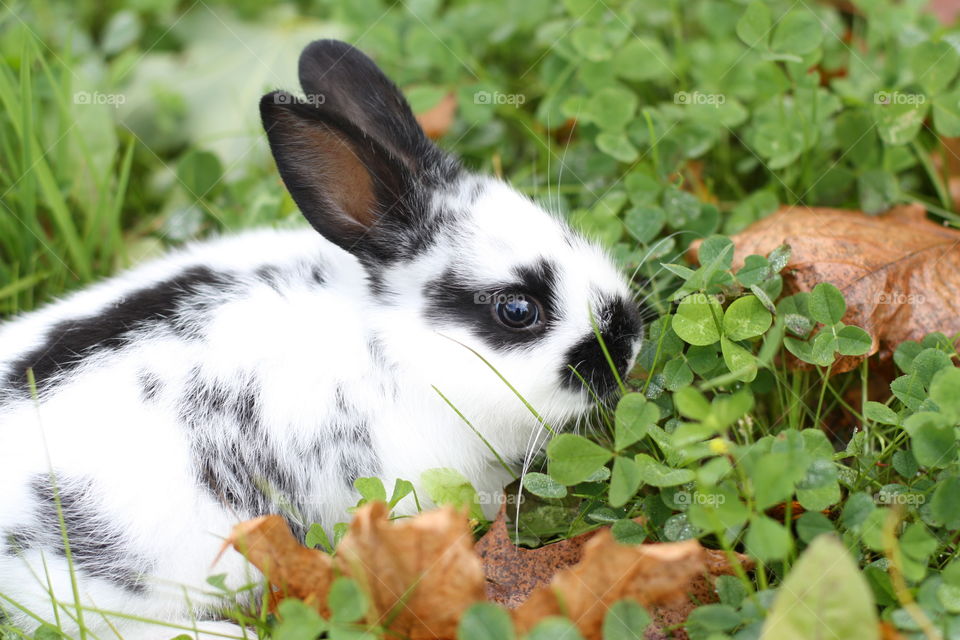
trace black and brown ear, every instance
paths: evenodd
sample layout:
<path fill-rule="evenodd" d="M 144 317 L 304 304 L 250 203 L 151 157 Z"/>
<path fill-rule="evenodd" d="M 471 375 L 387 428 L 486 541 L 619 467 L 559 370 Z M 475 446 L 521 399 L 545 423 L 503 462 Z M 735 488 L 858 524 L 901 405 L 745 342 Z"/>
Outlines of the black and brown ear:
<path fill-rule="evenodd" d="M 261 116 L 281 177 L 306 219 L 324 236 L 345 249 L 366 258 L 389 261 L 423 230 L 430 227 L 424 219 L 429 192 L 441 182 L 453 180 L 459 165 L 427 139 L 398 88 L 389 81 L 370 59 L 346 43 L 324 40 L 311 43 L 300 56 L 300 76 L 306 98 L 300 99 L 280 90 L 261 98 Z"/>
<path fill-rule="evenodd" d="M 283 91 L 275 91 L 263 97 L 260 104 L 261 116 L 279 172 L 289 192 L 305 217 L 316 230 L 334 243 L 351 252 L 363 249 L 364 241 L 381 216 L 387 215 L 398 221 L 407 219 L 411 212 L 407 209 L 415 187 L 411 173 L 384 148 L 350 123 L 318 112 L 313 106 Z"/>
<path fill-rule="evenodd" d="M 427 138 L 402 93 L 369 57 L 349 44 L 335 40 L 319 40 L 311 43 L 302 52 L 299 61 L 299 80 L 306 96 L 322 111 L 334 113 L 351 122 L 392 152 L 414 173 L 436 170 L 435 165 L 444 161 L 443 153 Z"/>

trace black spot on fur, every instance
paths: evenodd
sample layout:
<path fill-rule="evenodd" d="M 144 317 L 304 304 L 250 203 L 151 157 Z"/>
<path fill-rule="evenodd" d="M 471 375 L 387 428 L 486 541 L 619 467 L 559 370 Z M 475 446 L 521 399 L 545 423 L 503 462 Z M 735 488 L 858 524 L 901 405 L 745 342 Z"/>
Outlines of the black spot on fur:
<path fill-rule="evenodd" d="M 138 381 L 141 393 L 141 398 L 145 403 L 155 401 L 162 390 L 163 384 L 159 377 L 155 374 L 146 370 L 141 370 L 138 375 Z"/>
<path fill-rule="evenodd" d="M 397 383 L 398 375 L 398 365 L 393 361 L 388 358 L 384 345 L 379 338 L 375 337 L 368 340 L 367 346 L 370 357 L 374 365 L 375 370 L 381 373 L 381 392 L 386 396 L 396 398 L 399 393 L 399 387 Z"/>
<path fill-rule="evenodd" d="M 376 459 L 368 456 L 362 451 L 348 449 L 342 448 L 338 454 L 338 470 L 342 477 L 345 485 L 348 489 L 353 489 L 355 481 L 361 477 L 375 477 L 379 475 L 380 471 L 380 466 L 376 463 Z"/>
<path fill-rule="evenodd" d="M 371 338 L 367 344 L 368 351 L 372 360 L 378 369 L 382 369 L 388 366 L 386 355 L 384 351 L 384 346 L 381 340 L 377 338 Z"/>
<path fill-rule="evenodd" d="M 322 266 L 318 264 L 302 263 L 293 268 L 282 269 L 274 265 L 267 265 L 257 268 L 254 272 L 255 277 L 278 293 L 282 293 L 285 284 L 288 286 L 295 285 L 305 277 L 311 282 L 316 285 L 322 286 L 326 284 L 326 275 Z"/>
<path fill-rule="evenodd" d="M 455 225 L 458 217 L 455 212 L 445 209 L 439 209 L 432 215 L 419 217 L 416 225 L 408 229 L 404 234 L 405 241 L 402 251 L 397 254 L 398 259 L 409 260 L 426 253 L 430 248 L 434 246 L 444 231 Z M 423 194 L 423 199 L 429 202 L 429 194 Z"/>
<path fill-rule="evenodd" d="M 381 473 L 381 464 L 373 448 L 369 424 L 356 408 L 347 403 L 341 389 L 337 388 L 335 394 L 337 418 L 331 426 L 330 442 L 331 452 L 335 458 L 339 476 L 347 487 L 352 489 L 356 479 L 360 477 L 374 477 Z"/>
<path fill-rule="evenodd" d="M 466 200 L 468 204 L 473 205 L 485 192 L 487 188 L 487 183 L 482 180 L 475 180 L 469 187 Z"/>
<path fill-rule="evenodd" d="M 188 374 L 179 407 L 181 421 L 189 431 L 196 477 L 199 483 L 215 501 L 228 507 L 237 518 L 248 518 L 271 513 L 280 513 L 285 516 L 294 533 L 302 539 L 306 532 L 304 525 L 318 520 L 325 504 L 311 505 L 314 488 L 309 474 L 304 475 L 302 469 L 335 469 L 335 475 L 351 488 L 355 479 L 362 476 L 378 476 L 381 472 L 381 464 L 374 450 L 369 425 L 362 413 L 348 402 L 339 388 L 335 392 L 335 417 L 330 424 L 318 425 L 318 438 L 301 451 L 290 451 L 291 443 L 276 441 L 264 420 L 260 399 L 261 387 L 254 376 L 239 373 L 221 381 L 207 375 L 197 366 Z"/>
<path fill-rule="evenodd" d="M 65 557 L 60 516 L 57 509 L 57 495 L 74 567 L 80 572 L 110 581 L 126 590 L 139 595 L 146 594 L 148 589 L 143 577 L 152 569 L 152 563 L 130 549 L 128 542 L 116 528 L 110 517 L 102 513 L 92 480 L 83 478 L 66 478 L 58 476 L 56 493 L 48 475 L 38 474 L 32 478 L 30 485 L 36 504 L 35 518 L 31 531 L 21 531 L 16 534 L 16 542 L 22 550 L 39 545 L 46 549 L 53 548 L 58 555 Z"/>
<path fill-rule="evenodd" d="M 628 300 L 617 299 L 604 304 L 594 319 L 602 329 L 601 336 L 621 379 L 625 376 L 634 345 L 642 335 L 642 321 L 640 311 Z M 570 389 L 582 389 L 583 383 L 568 367 L 573 367 L 601 399 L 607 397 L 618 389 L 616 379 L 596 335 L 592 331 L 569 350 L 560 374 L 563 384 Z"/>
<path fill-rule="evenodd" d="M 200 483 L 217 502 L 228 506 L 240 517 L 252 517 L 278 512 L 299 511 L 300 485 L 279 456 L 267 429 L 263 425 L 259 398 L 261 390 L 257 381 L 250 377 L 238 384 L 236 379 L 223 382 L 205 378 L 200 368 L 194 368 L 188 377 L 180 408 L 181 419 L 190 431 L 197 477 Z M 305 532 L 299 518 L 287 517 L 296 534 L 302 538 Z"/>
<path fill-rule="evenodd" d="M 279 269 L 274 266 L 267 265 L 257 268 L 254 273 L 257 278 L 258 279 L 279 293 L 280 290 L 281 276 Z"/>
<path fill-rule="evenodd" d="M 347 403 L 341 389 L 337 388 L 335 396 L 337 408 L 336 413 L 338 417 L 331 426 L 332 447 L 338 467 L 338 474 L 343 480 L 347 487 L 352 488 L 355 480 L 360 477 L 377 476 L 382 468 L 373 448 L 369 424 L 356 408 Z"/>
<path fill-rule="evenodd" d="M 129 293 L 94 315 L 62 321 L 50 329 L 43 343 L 11 364 L 9 376 L 0 386 L 25 395 L 29 392 L 26 370 L 32 368 L 39 392 L 46 390 L 59 375 L 68 373 L 93 354 L 120 349 L 128 344 L 135 333 L 161 323 L 182 335 L 193 336 L 198 328 L 189 325 L 182 315 L 184 308 L 209 304 L 211 294 L 230 285 L 227 276 L 197 265 L 167 280 Z"/>
<path fill-rule="evenodd" d="M 541 259 L 531 265 L 519 267 L 514 272 L 514 281 L 491 283 L 480 288 L 458 277 L 454 269 L 449 269 L 440 277 L 425 285 L 424 295 L 427 300 L 426 311 L 427 319 L 436 325 L 453 324 L 467 328 L 486 342 L 493 349 L 511 349 L 530 345 L 547 333 L 556 322 L 559 311 L 556 299 L 556 270 L 551 262 Z M 541 324 L 526 330 L 512 330 L 501 325 L 494 317 L 493 302 L 498 294 L 518 294 L 536 299 L 542 304 L 545 320 Z"/>
<path fill-rule="evenodd" d="M 507 465 L 513 469 L 523 469 L 524 465 L 527 461 L 527 454 L 518 454 L 513 456 L 506 459 Z"/>
<path fill-rule="evenodd" d="M 3 536 L 5 553 L 9 556 L 18 556 L 24 551 L 30 547 L 33 541 L 31 532 L 28 528 L 22 527 L 5 532 Z"/>

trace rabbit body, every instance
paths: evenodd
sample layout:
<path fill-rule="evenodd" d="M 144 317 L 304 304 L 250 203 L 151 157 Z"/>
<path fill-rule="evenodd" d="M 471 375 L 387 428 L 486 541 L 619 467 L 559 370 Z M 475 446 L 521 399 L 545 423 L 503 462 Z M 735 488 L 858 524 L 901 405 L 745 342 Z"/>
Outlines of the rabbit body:
<path fill-rule="evenodd" d="M 233 588 L 259 578 L 233 550 L 212 564 L 235 523 L 265 513 L 282 513 L 300 537 L 311 523 L 341 522 L 357 498 L 353 483 L 359 476 L 418 481 L 424 469 L 456 468 L 491 502 L 510 477 L 494 453 L 517 467 L 546 441 L 544 422 L 559 425 L 583 415 L 617 385 L 594 332 L 594 321 L 621 376 L 626 374 L 638 354 L 642 328 L 627 283 L 604 253 L 502 182 L 469 173 L 424 138 L 401 95 L 365 56 L 341 42 L 321 41 L 308 47 L 300 64 L 305 92 L 325 89 L 325 107 L 278 92 L 264 97 L 261 112 L 282 177 L 313 229 L 255 231 L 195 244 L 13 320 L 0 329 L 0 606 L 14 622 L 28 628 L 38 623 L 27 611 L 76 635 L 78 602 L 86 625 L 101 638 L 170 638 L 185 629 L 240 636 L 241 629 L 216 619 L 220 602 L 206 577 L 224 572 Z M 541 415 L 536 417 L 499 376 L 503 375 Z M 147 625 L 129 616 L 166 621 L 173 627 Z M 414 512 L 412 496 L 397 506 L 401 512 Z"/>

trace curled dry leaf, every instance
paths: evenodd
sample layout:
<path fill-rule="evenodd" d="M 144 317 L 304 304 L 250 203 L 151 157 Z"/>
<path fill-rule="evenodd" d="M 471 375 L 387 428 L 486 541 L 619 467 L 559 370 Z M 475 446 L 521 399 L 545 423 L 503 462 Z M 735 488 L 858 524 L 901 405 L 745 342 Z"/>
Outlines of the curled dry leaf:
<path fill-rule="evenodd" d="M 292 535 L 285 521 L 279 516 L 266 516 L 237 525 L 227 542 L 247 557 L 278 590 L 278 597 L 297 597 L 328 616 L 327 595 L 334 575 L 346 575 L 356 580 L 371 601 L 366 620 L 369 625 L 385 627 L 393 636 L 415 640 L 431 638 L 455 638 L 458 621 L 465 609 L 484 598 L 484 576 L 479 557 L 473 552 L 473 537 L 466 516 L 449 507 L 423 513 L 413 518 L 389 521 L 387 506 L 376 501 L 358 510 L 335 556 L 303 547 Z"/>
<path fill-rule="evenodd" d="M 924 10 L 937 16 L 945 25 L 952 25 L 960 14 L 960 7 L 955 0 L 931 0 L 924 5 Z M 860 3 L 850 0 L 828 0 L 828 4 L 832 5 L 842 12 L 851 15 L 863 15 L 862 5 L 858 6 Z M 860 50 L 866 50 L 866 45 L 860 45 Z M 850 41 L 845 36 L 844 41 Z"/>
<path fill-rule="evenodd" d="M 224 544 L 224 549 L 230 544 L 261 571 L 278 591 L 278 597 L 286 596 L 300 599 L 326 613 L 326 597 L 332 581 L 331 557 L 321 551 L 305 548 L 292 534 L 285 520 L 279 514 L 260 517 L 238 524 Z"/>
<path fill-rule="evenodd" d="M 899 206 L 880 216 L 871 216 L 855 211 L 822 208 L 786 207 L 732 237 L 736 247 L 735 269 L 742 266 L 744 257 L 751 254 L 765 255 L 781 244 L 787 243 L 793 249 L 790 261 L 783 273 L 786 293 L 811 290 L 819 282 L 831 282 L 845 295 L 848 309 L 843 322 L 864 328 L 873 338 L 870 354 L 878 353 L 885 358 L 890 357 L 898 344 L 906 340 L 918 340 L 930 332 L 939 331 L 951 336 L 960 330 L 960 232 L 928 221 L 922 207 L 914 205 Z M 864 358 L 844 356 L 834 364 L 832 371 L 838 373 L 855 368 Z M 690 247 L 694 260 L 699 243 Z"/>
<path fill-rule="evenodd" d="M 950 137 L 941 137 L 941 150 L 931 152 L 931 159 L 936 169 L 944 178 L 950 198 L 954 209 L 960 201 L 960 138 Z M 960 11 L 959 6 L 956 11 Z"/>
<path fill-rule="evenodd" d="M 455 114 L 457 107 L 457 100 L 455 94 L 448 93 L 433 107 L 423 112 L 416 115 L 416 119 L 428 137 L 432 139 L 438 139 L 447 133 L 453 124 Z"/>
<path fill-rule="evenodd" d="M 603 640 L 603 623 L 607 610 L 618 601 L 629 597 L 648 608 L 654 620 L 643 636 L 648 640 L 687 637 L 681 629 L 669 633 L 664 629 L 682 624 L 692 610 L 701 604 L 718 601 L 713 583 L 716 576 L 733 574 L 733 570 L 723 552 L 704 549 L 696 540 L 674 543 L 624 545 L 615 541 L 609 529 L 600 529 L 582 548 L 582 558 L 577 564 L 556 574 L 549 584 L 538 587 L 523 604 L 512 612 L 518 631 L 527 631 L 545 616 L 568 615 L 587 640 Z M 737 559 L 745 569 L 753 568 L 753 561 L 737 553 Z"/>
<path fill-rule="evenodd" d="M 514 545 L 508 533 L 505 514 L 505 507 L 501 507 L 499 514 L 489 530 L 476 544 L 475 549 L 481 559 L 487 580 L 486 591 L 488 600 L 512 609 L 524 602 L 535 588 L 549 583 L 556 573 L 581 561 L 583 545 L 597 533 L 592 531 L 535 549 L 527 549 Z"/>
<path fill-rule="evenodd" d="M 548 133 L 559 143 L 564 146 L 569 145 L 575 139 L 577 132 L 577 127 L 578 121 L 574 118 L 568 118 L 559 127 L 549 130 Z M 560 154 L 564 150 L 558 150 Z"/>
<path fill-rule="evenodd" d="M 682 174 L 685 179 L 686 189 L 695 195 L 699 200 L 713 204 L 718 204 L 718 197 L 712 191 L 709 184 L 704 180 L 704 163 L 700 160 L 688 160 Z"/>
<path fill-rule="evenodd" d="M 960 15 L 960 9 L 955 0 L 932 0 L 928 6 L 928 10 L 932 11 L 944 24 L 951 24 L 957 20 L 958 15 Z"/>
<path fill-rule="evenodd" d="M 649 608 L 654 622 L 649 627 L 644 635 L 645 640 L 685 640 L 687 636 L 683 629 L 666 630 L 680 626 L 695 608 L 702 604 L 716 603 L 719 599 L 715 589 L 715 578 L 721 575 L 736 575 L 724 551 L 705 549 L 705 557 L 706 571 L 694 577 L 687 589 L 687 597 L 667 604 L 656 604 Z M 735 558 L 745 571 L 752 570 L 756 564 L 750 557 L 736 553 Z"/>
<path fill-rule="evenodd" d="M 613 574 L 603 575 L 612 565 L 593 566 L 593 561 L 584 555 L 585 546 L 599 534 L 610 535 L 608 528 L 602 528 L 536 549 L 524 549 L 513 544 L 508 533 L 504 507 L 489 530 L 476 544 L 476 550 L 482 560 L 487 579 L 487 597 L 491 601 L 514 610 L 524 604 L 535 590 L 549 591 L 551 581 L 562 571 L 576 566 L 578 571 L 599 571 L 598 582 L 609 587 Z M 734 571 L 723 551 L 703 550 L 703 568 L 687 582 L 678 586 L 678 591 L 687 595 L 668 603 L 659 603 L 655 593 L 643 596 L 639 593 L 625 594 L 619 591 L 608 591 L 606 586 L 597 593 L 596 604 L 602 612 L 622 597 L 635 597 L 642 602 L 649 602 L 653 621 L 646 633 L 647 640 L 684 637 L 682 631 L 666 632 L 666 628 L 681 624 L 698 604 L 717 602 L 713 579 L 720 575 L 732 575 Z M 619 547 L 624 554 L 647 554 L 646 550 L 664 545 L 623 546 L 613 542 L 612 535 L 603 545 Z M 551 607 L 541 611 L 535 603 L 517 615 L 534 622 L 541 616 L 556 614 Z M 736 559 L 746 571 L 752 569 L 755 563 L 746 556 L 736 553 Z M 581 628 L 587 638 L 601 638 L 600 631 Z M 540 595 L 548 603 L 554 602 L 549 597 Z M 561 600 L 566 601 L 566 593 L 561 591 Z M 608 551 L 604 550 L 597 553 L 601 557 Z M 527 624 L 518 618 L 518 624 Z"/>
<path fill-rule="evenodd" d="M 645 606 L 683 602 L 691 582 L 706 571 L 706 560 L 704 550 L 696 541 L 630 546 L 622 545 L 616 542 L 609 530 L 604 530 L 593 537 L 584 547 L 582 562 L 557 574 L 549 585 L 537 588 L 524 603 L 512 612 L 519 631 L 527 631 L 546 615 L 568 615 L 587 638 L 601 638 L 603 618 L 609 606 L 623 598 L 633 598 Z"/>
<path fill-rule="evenodd" d="M 430 638 L 455 638 L 458 621 L 465 610 L 475 602 L 484 600 L 484 575 L 480 560 L 473 550 L 473 535 L 466 516 L 449 507 L 423 513 L 411 518 L 389 521 L 387 506 L 377 501 L 356 512 L 348 534 L 338 546 L 335 563 L 341 571 L 357 580 L 372 601 L 367 620 L 370 624 L 386 625 L 395 636 L 414 640 Z"/>
<path fill-rule="evenodd" d="M 883 640 L 905 640 L 905 636 L 895 627 L 889 622 L 884 621 L 879 623 L 879 628 L 880 638 Z"/>

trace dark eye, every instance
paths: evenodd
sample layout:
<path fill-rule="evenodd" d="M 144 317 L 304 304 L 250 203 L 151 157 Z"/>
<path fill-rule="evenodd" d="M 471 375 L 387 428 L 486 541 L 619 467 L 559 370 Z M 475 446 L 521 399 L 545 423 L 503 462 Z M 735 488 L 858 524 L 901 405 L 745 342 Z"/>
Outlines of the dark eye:
<path fill-rule="evenodd" d="M 499 323 L 510 329 L 528 329 L 540 323 L 542 314 L 540 305 L 535 299 L 522 294 L 502 293 L 497 295 L 493 303 L 493 312 Z"/>

